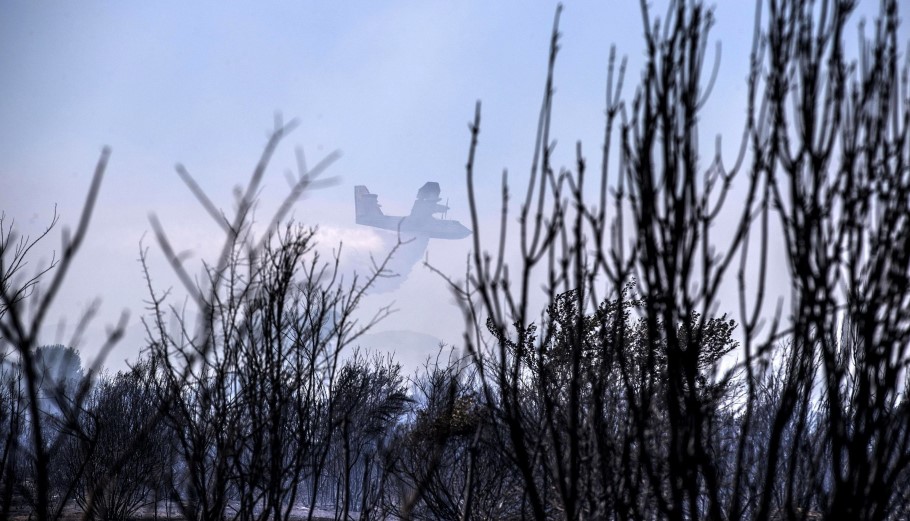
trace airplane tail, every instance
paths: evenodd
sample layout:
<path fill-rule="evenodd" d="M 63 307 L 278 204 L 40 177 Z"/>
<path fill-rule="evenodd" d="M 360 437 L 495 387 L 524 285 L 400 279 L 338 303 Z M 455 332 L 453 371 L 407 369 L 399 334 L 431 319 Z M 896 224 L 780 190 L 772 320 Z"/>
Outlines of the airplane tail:
<path fill-rule="evenodd" d="M 378 200 L 377 194 L 371 194 L 365 185 L 359 185 L 354 188 L 355 202 L 355 220 L 357 224 L 371 224 L 368 219 L 383 216 Z"/>

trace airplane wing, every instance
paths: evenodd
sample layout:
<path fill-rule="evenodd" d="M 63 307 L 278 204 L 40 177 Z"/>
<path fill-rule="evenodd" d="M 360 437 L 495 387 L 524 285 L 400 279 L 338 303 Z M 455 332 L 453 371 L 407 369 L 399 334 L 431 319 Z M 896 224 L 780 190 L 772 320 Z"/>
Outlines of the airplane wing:
<path fill-rule="evenodd" d="M 411 218 L 422 219 L 432 218 L 433 214 L 441 213 L 445 212 L 449 207 L 437 203 L 442 199 L 439 197 L 440 191 L 440 187 L 438 182 L 426 182 L 418 191 L 410 216 Z"/>

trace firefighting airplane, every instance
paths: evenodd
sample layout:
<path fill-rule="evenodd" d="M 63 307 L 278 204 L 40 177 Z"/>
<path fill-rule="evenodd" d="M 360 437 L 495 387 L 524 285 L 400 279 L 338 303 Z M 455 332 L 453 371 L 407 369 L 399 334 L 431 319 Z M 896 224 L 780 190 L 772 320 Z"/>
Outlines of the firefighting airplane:
<path fill-rule="evenodd" d="M 448 209 L 447 205 L 439 204 L 440 199 L 440 188 L 438 182 L 427 182 L 419 190 L 410 214 L 406 216 L 393 216 L 383 214 L 378 203 L 378 195 L 369 192 L 366 186 L 362 185 L 355 186 L 354 192 L 355 198 L 355 216 L 357 224 L 369 226 L 431 238 L 455 240 L 465 238 L 472 232 L 458 221 L 445 219 L 445 214 Z M 443 218 L 436 218 L 433 214 L 443 214 Z"/>

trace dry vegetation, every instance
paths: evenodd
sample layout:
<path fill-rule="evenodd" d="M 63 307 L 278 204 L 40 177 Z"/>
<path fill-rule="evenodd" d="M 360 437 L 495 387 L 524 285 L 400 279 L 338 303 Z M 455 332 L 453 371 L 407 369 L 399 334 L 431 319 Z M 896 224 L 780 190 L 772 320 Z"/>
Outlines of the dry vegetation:
<path fill-rule="evenodd" d="M 492 231 L 478 223 L 474 181 L 481 116 L 479 103 L 472 123 L 467 176 L 475 235 L 470 267 L 462 283 L 446 278 L 461 300 L 466 323 L 464 356 L 437 360 L 408 380 L 393 359 L 340 355 L 389 311 L 363 319 L 356 308 L 386 264 L 356 279 L 342 277 L 337 260 L 317 256 L 311 229 L 284 220 L 302 191 L 317 187 L 333 155 L 309 170 L 301 163 L 296 187 L 256 234 L 250 212 L 268 164 L 291 127 L 278 122 L 260 161 L 229 215 L 221 211 L 182 167 L 179 174 L 223 232 L 223 249 L 195 278 L 187 270 L 159 220 L 152 218 L 157 243 L 189 295 L 189 308 L 175 308 L 146 271 L 153 311 L 144 319 L 149 341 L 132 370 L 114 375 L 53 361 L 74 356 L 66 347 L 40 347 L 37 335 L 87 228 L 109 153 L 102 153 L 79 226 L 66 236 L 58 261 L 43 273 L 25 274 L 32 246 L 45 237 L 18 238 L 8 221 L 0 221 L 0 339 L 4 361 L 0 391 L 0 517 L 31 519 L 142 519 L 167 517 L 197 520 L 382 519 L 906 519 L 910 514 L 910 409 L 907 402 L 910 337 L 910 104 L 907 62 L 899 61 L 897 1 L 882 0 L 880 17 L 861 38 L 860 57 L 845 56 L 844 39 L 852 32 L 851 1 L 769 1 L 756 25 L 743 136 L 732 165 L 702 155 L 700 115 L 713 82 L 707 57 L 712 14 L 700 1 L 676 1 L 661 20 L 645 12 L 646 63 L 635 86 L 625 86 L 625 62 L 609 61 L 604 142 L 600 168 L 592 170 L 579 142 L 575 166 L 555 168 L 550 125 L 559 39 L 557 16 L 529 182 L 522 192 L 503 187 L 502 227 Z M 769 259 L 778 255 L 789 265 L 792 289 L 784 307 L 767 288 Z M 544 309 L 533 308 L 530 296 L 543 284 L 548 298 Z M 120 337 L 123 321 L 102 349 L 105 353 Z M 736 288 L 738 299 L 720 301 L 726 287 Z M 507 262 L 512 243 L 521 249 L 518 262 Z"/>

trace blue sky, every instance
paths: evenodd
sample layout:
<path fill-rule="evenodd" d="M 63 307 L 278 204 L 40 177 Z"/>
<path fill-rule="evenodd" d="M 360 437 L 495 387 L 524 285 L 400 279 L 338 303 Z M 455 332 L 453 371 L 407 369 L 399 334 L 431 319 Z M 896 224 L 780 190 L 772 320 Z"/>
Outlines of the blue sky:
<path fill-rule="evenodd" d="M 295 210 L 295 219 L 322 227 L 326 242 L 343 241 L 357 264 L 386 243 L 381 236 L 353 225 L 352 186 L 366 183 L 390 213 L 406 213 L 420 185 L 429 180 L 439 181 L 456 219 L 468 220 L 463 170 L 468 146 L 467 124 L 478 99 L 484 103 L 481 143 L 477 160 L 483 219 L 495 219 L 499 177 L 504 167 L 518 186 L 529 168 L 555 2 L 512 2 L 385 1 L 377 2 L 203 2 L 157 1 L 3 2 L 0 6 L 0 207 L 22 232 L 35 234 L 51 217 L 55 204 L 64 224 L 75 222 L 99 150 L 109 144 L 114 152 L 87 244 L 64 288 L 54 317 L 66 316 L 70 324 L 96 296 L 103 300 L 101 313 L 81 350 L 91 354 L 93 342 L 124 307 L 132 311 L 130 334 L 110 359 L 113 367 L 135 356 L 143 340 L 139 321 L 145 296 L 137 256 L 150 211 L 158 214 L 180 248 L 207 254 L 215 231 L 174 172 L 174 164 L 181 161 L 219 204 L 229 207 L 231 188 L 249 174 L 261 151 L 276 110 L 301 122 L 276 155 L 263 192 L 263 210 L 273 207 L 286 186 L 282 172 L 294 164 L 293 146 L 302 145 L 311 164 L 336 149 L 344 155 L 328 172 L 340 179 L 337 185 L 309 195 Z M 643 52 L 639 1 L 566 1 L 561 25 L 563 44 L 557 67 L 557 94 L 553 135 L 559 139 L 556 164 L 572 164 L 575 140 L 583 141 L 592 163 L 598 162 L 602 136 L 605 80 L 610 45 L 629 58 L 626 93 L 638 76 Z M 704 116 L 705 144 L 718 133 L 726 134 L 731 158 L 745 113 L 745 81 L 755 8 L 753 2 L 718 2 L 712 39 L 724 42 L 719 79 Z M 366 303 L 367 310 L 395 299 L 400 312 L 378 329 L 411 329 L 457 344 L 462 322 L 441 280 L 418 265 L 395 293 L 379 294 Z M 447 273 L 462 274 L 471 241 L 430 241 L 429 260 Z M 152 264 L 156 282 L 164 288 L 174 283 L 160 259 Z M 866 1 L 857 18 L 874 14 L 878 2 Z M 42 251 L 46 258 L 59 241 L 57 234 Z M 654 12 L 662 16 L 666 2 L 654 2 Z"/>

